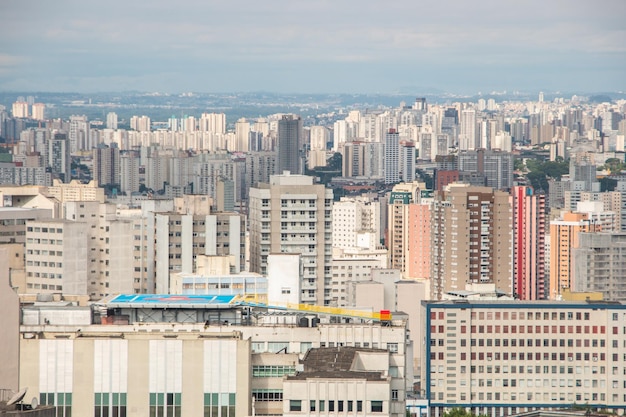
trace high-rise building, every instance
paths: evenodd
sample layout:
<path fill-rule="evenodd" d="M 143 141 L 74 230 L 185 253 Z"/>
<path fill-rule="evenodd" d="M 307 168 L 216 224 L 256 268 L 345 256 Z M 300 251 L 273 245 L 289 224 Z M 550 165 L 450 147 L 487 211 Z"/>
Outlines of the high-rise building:
<path fill-rule="evenodd" d="M 626 233 L 613 233 L 597 232 L 593 233 L 581 232 L 579 236 L 579 247 L 572 249 L 572 256 L 574 260 L 573 271 L 573 291 L 582 292 L 599 292 L 603 294 L 603 300 L 612 301 L 626 301 L 626 252 Z"/>
<path fill-rule="evenodd" d="M 310 130 L 310 145 L 309 156 L 307 165 L 310 170 L 318 166 L 326 166 L 326 147 L 330 137 L 328 129 L 323 126 L 312 126 Z"/>
<path fill-rule="evenodd" d="M 407 278 L 429 279 L 430 273 L 430 230 L 431 224 L 429 204 L 421 203 L 421 191 L 425 189 L 425 183 L 414 182 L 410 183 L 401 183 L 394 186 L 390 195 L 387 213 L 388 217 L 387 244 L 389 255 L 389 267 L 398 270 Z"/>
<path fill-rule="evenodd" d="M 414 182 L 416 175 L 416 152 L 415 143 L 408 141 L 401 141 L 399 151 L 399 167 L 401 180 L 404 182 Z"/>
<path fill-rule="evenodd" d="M 139 174 L 140 160 L 133 151 L 122 155 L 120 155 L 120 190 L 128 195 L 139 190 L 140 186 Z"/>
<path fill-rule="evenodd" d="M 512 217 L 508 193 L 487 187 L 478 187 L 465 184 L 456 183 L 445 186 L 443 191 L 436 191 L 432 210 L 431 253 L 431 261 L 432 295 L 433 299 L 441 299 L 444 293 L 455 290 L 464 290 L 467 283 L 495 283 L 496 289 L 507 294 L 512 294 Z"/>
<path fill-rule="evenodd" d="M 303 155 L 301 154 L 302 150 L 302 120 L 299 116 L 293 115 L 284 115 L 278 122 L 278 172 L 290 171 L 293 174 L 301 174 L 303 168 L 302 161 Z"/>
<path fill-rule="evenodd" d="M 342 146 L 341 150 L 343 158 L 342 161 L 342 176 L 347 178 L 354 177 L 359 177 L 380 179 L 383 178 L 384 164 L 383 166 L 384 154 L 384 144 L 376 142 L 371 142 L 354 141 L 347 142 Z"/>
<path fill-rule="evenodd" d="M 321 305 L 329 304 L 331 300 L 330 286 L 332 277 L 331 263 L 332 259 L 332 212 L 333 192 L 320 184 L 314 184 L 311 176 L 286 174 L 270 176 L 270 183 L 261 183 L 256 187 L 250 189 L 249 219 L 250 241 L 250 271 L 265 274 L 268 268 L 267 257 L 273 253 L 300 253 L 302 269 L 300 302 Z"/>
<path fill-rule="evenodd" d="M 222 134 L 226 133 L 226 119 L 224 113 L 203 113 L 199 121 L 199 130 L 205 132 L 210 132 Z"/>
<path fill-rule="evenodd" d="M 579 236 L 581 232 L 593 232 L 597 231 L 597 227 L 588 218 L 588 214 L 584 213 L 564 212 L 560 218 L 550 222 L 550 276 L 549 299 L 558 299 L 561 295 L 564 288 L 571 289 L 574 287 L 572 280 L 573 276 L 573 266 L 572 249 L 579 247 Z"/>
<path fill-rule="evenodd" d="M 80 150 L 90 150 L 92 147 L 89 138 L 89 123 L 86 115 L 81 115 L 83 116 L 73 115 L 70 118 L 69 131 L 68 136 L 70 148 L 70 153 L 74 153 Z"/>
<path fill-rule="evenodd" d="M 492 150 L 478 149 L 475 150 L 460 152 L 458 157 L 459 171 L 478 175 L 484 177 L 484 184 L 498 190 L 509 190 L 513 185 L 513 155 L 507 152 Z"/>
<path fill-rule="evenodd" d="M 340 201 L 333 204 L 333 227 L 332 231 L 333 243 L 333 248 L 353 248 L 360 247 L 371 248 L 380 243 L 380 202 L 376 201 L 364 196 L 358 197 L 342 197 Z"/>
<path fill-rule="evenodd" d="M 384 180 L 385 184 L 394 184 L 400 182 L 400 171 L 399 167 L 400 149 L 400 143 L 399 133 L 394 129 L 389 129 L 386 133 L 384 143 L 385 147 L 384 170 Z"/>
<path fill-rule="evenodd" d="M 99 186 L 108 185 L 120 185 L 120 151 L 116 143 L 112 143 L 110 147 L 102 144 L 93 149 L 93 178 Z"/>
<path fill-rule="evenodd" d="M 147 116 L 132 116 L 130 120 L 130 129 L 141 132 L 151 132 L 151 119 Z"/>
<path fill-rule="evenodd" d="M 516 298 L 523 300 L 534 300 L 545 299 L 548 295 L 546 277 L 546 255 L 545 246 L 546 224 L 546 203 L 544 194 L 535 194 L 532 187 L 522 186 L 514 186 L 511 192 L 513 243 L 513 291 Z"/>
<path fill-rule="evenodd" d="M 233 146 L 229 146 L 229 150 L 233 151 L 246 152 L 249 150 L 250 124 L 251 123 L 244 118 L 240 118 L 235 124 L 235 140 Z"/>
<path fill-rule="evenodd" d="M 13 103 L 12 108 L 12 114 L 14 118 L 29 118 L 28 103 L 24 101 L 17 101 Z"/>
<path fill-rule="evenodd" d="M 34 103 L 32 106 L 32 119 L 41 121 L 45 120 L 45 104 L 43 103 Z"/>
<path fill-rule="evenodd" d="M 88 295 L 87 287 L 88 283 L 87 272 L 90 267 L 88 256 L 88 239 L 86 223 L 82 222 L 56 219 L 57 220 L 36 220 L 27 222 L 25 254 L 26 268 L 26 293 L 61 293 L 79 295 Z"/>
<path fill-rule="evenodd" d="M 461 112 L 460 122 L 459 143 L 459 150 L 473 150 L 479 147 L 477 144 L 476 136 L 476 111 L 473 109 L 466 109 Z"/>
<path fill-rule="evenodd" d="M 67 134 L 63 133 L 54 133 L 53 138 L 48 141 L 48 166 L 50 166 L 53 174 L 58 175 L 61 180 L 69 184 L 71 177 L 71 155 L 70 146 Z"/>
<path fill-rule="evenodd" d="M 248 200 L 249 192 L 250 187 L 256 187 L 260 183 L 268 183 L 271 175 L 277 174 L 277 152 L 262 151 L 260 152 L 251 152 L 246 154 L 245 165 L 245 176 L 243 196 L 246 201 Z"/>
<path fill-rule="evenodd" d="M 111 129 L 116 130 L 118 127 L 118 117 L 116 113 L 114 112 L 108 112 L 106 118 L 106 125 L 107 129 Z"/>

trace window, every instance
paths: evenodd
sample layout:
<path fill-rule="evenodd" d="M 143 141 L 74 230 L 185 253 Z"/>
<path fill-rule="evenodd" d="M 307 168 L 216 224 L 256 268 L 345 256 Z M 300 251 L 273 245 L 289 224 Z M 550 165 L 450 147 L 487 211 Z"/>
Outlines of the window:
<path fill-rule="evenodd" d="M 398 353 L 398 344 L 396 343 L 388 343 L 387 345 L 389 352 L 394 353 Z M 444 340 L 442 339 L 441 339 L 442 341 Z"/>
<path fill-rule="evenodd" d="M 362 407 L 363 409 L 362 404 L 363 406 L 362 401 L 362 400 L 357 400 L 357 412 L 362 412 Z"/>
<path fill-rule="evenodd" d="M 296 412 L 302 411 L 301 408 L 301 400 L 290 400 L 290 406 L 289 410 L 292 411 L 298 411 Z"/>
<path fill-rule="evenodd" d="M 316 401 L 314 400 L 310 400 L 310 411 L 315 412 L 316 410 Z"/>
<path fill-rule="evenodd" d="M 334 412 L 334 408 L 336 407 L 334 407 L 335 403 L 334 400 L 329 400 L 328 403 L 328 411 L 330 412 Z"/>
<path fill-rule="evenodd" d="M 396 389 L 392 389 L 391 392 L 391 399 L 395 401 L 399 400 L 398 399 L 398 390 Z M 339 411 L 341 411 L 340 409 Z"/>
<path fill-rule="evenodd" d="M 371 401 L 370 406 L 370 412 L 382 412 L 383 410 L 383 405 L 382 401 Z"/>

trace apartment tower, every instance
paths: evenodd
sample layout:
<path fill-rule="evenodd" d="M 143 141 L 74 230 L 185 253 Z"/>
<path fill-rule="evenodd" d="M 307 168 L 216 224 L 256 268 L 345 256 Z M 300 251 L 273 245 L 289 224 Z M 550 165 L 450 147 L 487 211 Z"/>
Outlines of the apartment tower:
<path fill-rule="evenodd" d="M 464 290 L 467 283 L 494 283 L 497 290 L 511 295 L 512 289 L 512 242 L 513 234 L 511 228 L 512 217 L 508 193 L 494 190 L 488 187 L 480 187 L 457 183 L 453 183 L 436 192 L 432 212 L 431 271 L 433 299 L 441 299 L 444 293 L 453 291 Z"/>

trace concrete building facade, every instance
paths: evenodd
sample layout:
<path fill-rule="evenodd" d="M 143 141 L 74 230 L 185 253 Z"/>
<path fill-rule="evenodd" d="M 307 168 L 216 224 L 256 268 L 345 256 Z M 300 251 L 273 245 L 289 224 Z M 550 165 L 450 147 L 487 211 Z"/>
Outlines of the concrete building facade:
<path fill-rule="evenodd" d="M 432 213 L 431 272 L 433 299 L 440 299 L 445 292 L 464 289 L 467 283 L 496 283 L 496 288 L 508 294 L 512 294 L 512 217 L 508 193 L 487 187 L 476 187 L 465 184 L 454 183 L 446 186 L 442 192 L 436 191 Z"/>
<path fill-rule="evenodd" d="M 250 188 L 249 220 L 250 224 L 250 271 L 267 275 L 267 257 L 272 253 L 297 253 L 301 255 L 303 266 L 301 293 L 301 302 L 323 305 L 331 302 L 330 285 L 332 274 L 331 270 L 332 254 L 332 191 L 319 184 L 313 184 L 313 178 L 301 175 L 292 175 L 287 172 L 282 175 L 270 176 L 270 183 L 261 183 L 257 188 Z"/>

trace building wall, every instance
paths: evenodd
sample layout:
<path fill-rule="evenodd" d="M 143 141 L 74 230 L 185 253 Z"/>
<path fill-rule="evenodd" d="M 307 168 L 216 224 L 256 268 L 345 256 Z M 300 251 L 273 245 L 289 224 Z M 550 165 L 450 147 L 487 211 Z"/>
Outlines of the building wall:
<path fill-rule="evenodd" d="M 538 408 L 564 408 L 576 403 L 623 412 L 626 401 L 624 386 L 626 378 L 622 347 L 626 341 L 626 310 L 623 304 L 582 303 L 502 302 L 429 303 L 425 302 L 426 327 L 425 342 L 427 353 L 422 361 L 426 395 L 430 399 L 431 415 L 440 415 L 449 407 L 469 408 L 474 413 L 510 414 Z"/>
<path fill-rule="evenodd" d="M 9 389 L 16 392 L 21 388 L 19 384 L 19 354 L 20 350 L 19 341 L 19 328 L 20 320 L 19 299 L 17 294 L 13 288 L 11 268 L 14 256 L 8 245 L 0 245 L 0 324 L 3 334 L 0 340 L 0 355 L 3 359 L 4 363 L 0 368 L 0 389 Z"/>
<path fill-rule="evenodd" d="M 572 288 L 573 262 L 571 255 L 572 248 L 578 248 L 578 238 L 580 232 L 594 232 L 596 228 L 587 218 L 587 214 L 577 213 L 565 212 L 559 220 L 550 222 L 550 291 L 549 298 L 554 299 L 558 298 L 563 288 Z"/>
<path fill-rule="evenodd" d="M 617 301 L 626 301 L 626 233 L 592 233 L 580 232 L 578 248 L 573 248 L 571 253 L 574 260 L 573 271 L 573 285 L 572 290 L 578 292 L 600 292 L 604 300 Z"/>
<path fill-rule="evenodd" d="M 330 286 L 324 283 L 332 277 L 331 265 L 332 257 L 332 191 L 319 184 L 313 184 L 312 177 L 297 175 L 273 175 L 269 184 L 261 184 L 259 188 L 252 188 L 250 192 L 250 271 L 263 274 L 267 274 L 267 258 L 270 253 L 300 253 L 303 266 L 301 302 L 323 305 L 331 302 Z"/>
<path fill-rule="evenodd" d="M 511 211 L 508 194 L 488 187 L 476 187 L 457 183 L 449 185 L 443 192 L 436 193 L 432 214 L 432 227 L 431 258 L 433 299 L 440 299 L 445 292 L 464 289 L 466 283 L 473 282 L 477 283 L 494 282 L 498 289 L 510 295 L 512 291 L 512 249 Z"/>
<path fill-rule="evenodd" d="M 353 324 L 321 325 L 317 327 L 273 326 L 206 326 L 202 324 L 163 323 L 150 325 L 145 323 L 137 326 L 120 325 L 64 326 L 47 325 L 44 333 L 41 326 L 22 326 L 20 359 L 20 385 L 29 387 L 29 393 L 42 399 L 43 404 L 53 401 L 58 405 L 61 397 L 74 415 L 95 415 L 96 402 L 105 403 L 112 409 L 114 400 L 126 408 L 127 415 L 151 415 L 151 402 L 158 401 L 160 393 L 166 402 L 167 394 L 172 394 L 173 407 L 180 407 L 180 415 L 195 415 L 214 398 L 222 400 L 227 404 L 234 400 L 235 416 L 248 416 L 252 411 L 252 390 L 273 389 L 283 391 L 282 378 L 269 377 L 259 378 L 253 377 L 253 365 L 295 366 L 297 354 L 304 353 L 311 347 L 336 346 L 342 345 L 386 349 L 387 367 L 393 367 L 397 377 L 392 378 L 391 388 L 402 392 L 405 388 L 405 348 L 406 332 L 403 326 L 382 326 L 378 324 Z M 263 409 L 276 409 L 275 405 L 256 402 L 257 412 Z M 108 404 L 102 394 L 108 394 Z M 277 355 L 284 348 L 285 354 Z"/>
<path fill-rule="evenodd" d="M 545 196 L 534 194 L 532 187 L 516 186 L 511 191 L 513 243 L 513 286 L 514 292 L 518 298 L 523 300 L 544 299 L 548 297 L 548 283 L 546 279 L 545 236 L 546 229 Z"/>

